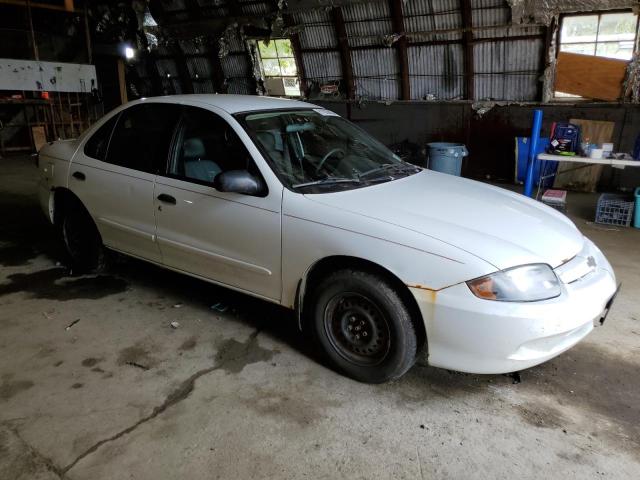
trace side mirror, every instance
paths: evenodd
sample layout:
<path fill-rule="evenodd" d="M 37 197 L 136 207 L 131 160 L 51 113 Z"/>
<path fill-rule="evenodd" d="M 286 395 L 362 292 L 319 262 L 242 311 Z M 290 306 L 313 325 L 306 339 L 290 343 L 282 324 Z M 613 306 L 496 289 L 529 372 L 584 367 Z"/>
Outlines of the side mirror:
<path fill-rule="evenodd" d="M 265 186 L 262 181 L 254 176 L 246 170 L 231 170 L 225 172 L 219 173 L 214 179 L 213 185 L 216 190 L 223 192 L 236 193 L 255 196 L 260 196 L 264 194 L 266 190 Z"/>

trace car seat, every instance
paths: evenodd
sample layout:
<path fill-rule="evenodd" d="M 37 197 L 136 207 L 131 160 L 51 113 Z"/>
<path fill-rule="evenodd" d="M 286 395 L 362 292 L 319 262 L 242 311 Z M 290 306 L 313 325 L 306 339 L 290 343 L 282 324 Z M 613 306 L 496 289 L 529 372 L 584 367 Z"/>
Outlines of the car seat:
<path fill-rule="evenodd" d="M 205 159 L 206 151 L 203 141 L 199 138 L 187 138 L 183 143 L 182 154 L 184 169 L 184 175 L 189 178 L 196 179 L 208 182 L 212 182 L 217 174 L 221 172 L 221 168 L 213 160 Z"/>
<path fill-rule="evenodd" d="M 282 134 L 276 130 L 265 130 L 257 132 L 257 138 L 268 153 L 271 159 L 281 171 L 291 176 L 292 174 L 292 170 L 291 163 L 284 149 Z"/>

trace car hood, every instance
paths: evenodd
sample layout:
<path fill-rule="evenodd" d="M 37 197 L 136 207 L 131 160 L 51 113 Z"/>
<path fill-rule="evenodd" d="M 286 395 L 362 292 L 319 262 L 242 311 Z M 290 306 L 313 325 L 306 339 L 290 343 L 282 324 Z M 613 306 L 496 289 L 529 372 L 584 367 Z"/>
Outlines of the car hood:
<path fill-rule="evenodd" d="M 572 258 L 582 249 L 584 237 L 567 217 L 551 208 L 520 194 L 472 180 L 426 170 L 409 177 L 367 187 L 340 192 L 306 195 L 309 199 L 337 209 L 344 210 L 430 237 L 434 238 L 472 254 L 500 269 L 531 263 L 547 263 L 554 268 Z"/>

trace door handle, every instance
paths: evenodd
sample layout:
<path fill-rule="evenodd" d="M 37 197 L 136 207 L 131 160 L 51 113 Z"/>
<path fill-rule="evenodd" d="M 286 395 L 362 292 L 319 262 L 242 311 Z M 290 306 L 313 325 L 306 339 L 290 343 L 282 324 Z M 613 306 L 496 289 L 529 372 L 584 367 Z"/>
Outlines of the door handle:
<path fill-rule="evenodd" d="M 81 172 L 77 171 L 76 171 L 71 175 L 76 179 L 82 181 L 84 181 L 86 178 L 85 174 Z"/>
<path fill-rule="evenodd" d="M 164 203 L 173 204 L 175 205 L 176 204 L 176 200 L 174 197 L 167 194 L 161 194 L 156 198 L 160 201 Z"/>

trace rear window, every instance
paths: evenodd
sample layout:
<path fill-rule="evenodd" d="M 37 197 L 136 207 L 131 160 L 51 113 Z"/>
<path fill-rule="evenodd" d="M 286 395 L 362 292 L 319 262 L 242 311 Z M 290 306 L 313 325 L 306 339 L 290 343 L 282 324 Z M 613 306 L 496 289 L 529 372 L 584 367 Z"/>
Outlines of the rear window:
<path fill-rule="evenodd" d="M 167 157 L 175 126 L 179 117 L 180 109 L 178 105 L 163 103 L 137 104 L 128 108 L 121 113 L 110 141 L 106 162 L 135 170 L 153 173 L 166 168 Z"/>
<path fill-rule="evenodd" d="M 105 160 L 111 135 L 119 115 L 115 115 L 111 118 L 94 133 L 85 144 L 84 149 L 84 154 L 89 157 L 103 161 Z"/>

